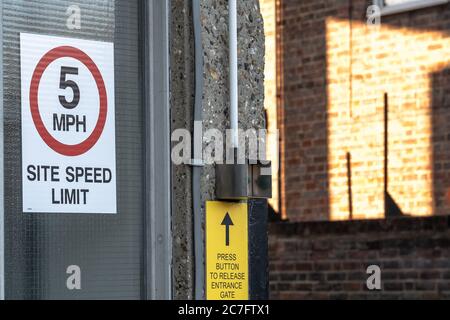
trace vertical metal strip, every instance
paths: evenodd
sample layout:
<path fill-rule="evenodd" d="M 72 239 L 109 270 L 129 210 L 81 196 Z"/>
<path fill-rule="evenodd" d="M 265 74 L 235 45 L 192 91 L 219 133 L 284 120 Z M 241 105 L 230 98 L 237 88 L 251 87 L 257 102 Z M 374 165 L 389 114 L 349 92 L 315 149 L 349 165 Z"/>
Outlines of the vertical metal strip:
<path fill-rule="evenodd" d="M 249 250 L 249 294 L 250 300 L 265 300 L 269 299 L 269 284 L 268 245 L 268 213 L 267 215 L 268 205 L 266 199 L 249 199 L 248 204 L 249 226 L 248 230 L 249 234 L 248 244 Z"/>
<path fill-rule="evenodd" d="M 4 211 L 4 144 L 3 146 L 4 140 L 3 130 L 4 126 L 3 91 L 3 1 L 0 1 L 0 300 L 5 300 L 5 253 L 4 246 L 5 236 Z"/>
<path fill-rule="evenodd" d="M 146 154 L 146 171 L 145 175 L 146 187 L 146 298 L 167 300 L 172 298 L 172 277 L 171 268 L 172 254 L 171 231 L 171 197 L 170 127 L 169 80 L 169 15 L 170 1 L 164 0 L 155 0 L 153 1 L 145 1 L 145 54 L 144 58 L 145 74 L 145 98 Z"/>
<path fill-rule="evenodd" d="M 387 201 L 388 195 L 388 181 L 389 183 L 388 176 L 388 170 L 389 162 L 388 164 L 389 145 L 389 141 L 388 139 L 389 135 L 388 131 L 389 127 L 388 125 L 389 121 L 388 115 L 389 117 L 389 102 L 388 93 L 385 93 L 384 96 L 384 217 L 387 218 L 388 216 L 388 199 Z"/>

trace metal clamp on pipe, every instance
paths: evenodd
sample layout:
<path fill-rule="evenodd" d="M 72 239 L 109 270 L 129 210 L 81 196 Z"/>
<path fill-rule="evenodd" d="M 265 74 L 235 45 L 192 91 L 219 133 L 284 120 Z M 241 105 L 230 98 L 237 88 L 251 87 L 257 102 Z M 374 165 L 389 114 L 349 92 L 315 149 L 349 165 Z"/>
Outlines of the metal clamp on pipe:
<path fill-rule="evenodd" d="M 243 165 L 237 161 L 238 147 L 239 143 L 238 130 L 238 62 L 237 7 L 237 0 L 229 0 L 229 60 L 230 82 L 230 122 L 232 150 L 234 158 L 234 164 L 216 164 L 216 197 L 220 200 L 243 200 L 251 198 L 260 198 L 267 199 L 272 197 L 271 162 L 252 160 L 246 160 Z"/>
<path fill-rule="evenodd" d="M 261 199 L 268 199 L 272 197 L 272 186 L 271 163 L 270 161 L 251 160 L 246 160 L 244 164 L 238 164 L 236 160 L 236 151 L 234 164 L 217 164 L 215 169 L 216 175 L 216 198 L 222 200 L 245 200 L 250 198 Z"/>

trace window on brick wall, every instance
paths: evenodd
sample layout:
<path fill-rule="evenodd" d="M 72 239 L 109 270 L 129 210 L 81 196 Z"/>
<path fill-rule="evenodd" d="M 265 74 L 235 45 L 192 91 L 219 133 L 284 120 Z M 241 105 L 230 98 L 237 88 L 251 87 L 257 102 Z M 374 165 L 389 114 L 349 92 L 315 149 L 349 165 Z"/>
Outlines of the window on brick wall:
<path fill-rule="evenodd" d="M 445 4 L 449 2 L 449 0 L 376 0 L 373 2 L 381 8 L 381 14 L 384 15 L 394 14 L 403 12 L 408 11 L 420 9 L 432 6 L 440 5 Z"/>

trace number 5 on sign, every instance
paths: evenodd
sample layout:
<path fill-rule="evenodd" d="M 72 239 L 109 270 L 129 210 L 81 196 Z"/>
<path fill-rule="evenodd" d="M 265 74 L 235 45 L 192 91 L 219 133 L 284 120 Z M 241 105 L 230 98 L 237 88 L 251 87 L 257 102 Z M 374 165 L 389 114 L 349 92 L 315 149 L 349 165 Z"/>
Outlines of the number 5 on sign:
<path fill-rule="evenodd" d="M 60 89 L 72 88 L 73 94 L 73 98 L 71 102 L 67 102 L 66 97 L 67 96 L 59 95 L 59 101 L 63 107 L 69 109 L 73 109 L 77 107 L 80 99 L 80 92 L 79 87 L 75 82 L 71 80 L 67 80 L 67 75 L 78 75 L 78 68 L 74 68 L 65 66 L 61 67 L 60 85 Z"/>

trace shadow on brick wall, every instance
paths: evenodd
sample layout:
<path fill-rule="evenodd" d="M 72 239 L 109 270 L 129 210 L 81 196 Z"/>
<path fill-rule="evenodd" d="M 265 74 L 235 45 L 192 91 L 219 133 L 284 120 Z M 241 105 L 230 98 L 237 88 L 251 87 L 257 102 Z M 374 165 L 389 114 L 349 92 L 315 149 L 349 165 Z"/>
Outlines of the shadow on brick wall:
<path fill-rule="evenodd" d="M 450 66 L 432 75 L 432 104 L 431 108 L 432 120 L 433 172 L 433 194 L 436 211 L 435 215 L 444 215 L 450 213 Z"/>
<path fill-rule="evenodd" d="M 373 1 L 363 0 L 344 1 L 332 0 L 322 0 L 311 2 L 287 1 L 282 2 L 278 32 L 280 36 L 278 44 L 279 73 L 278 90 L 281 97 L 278 101 L 282 116 L 279 125 L 282 137 L 282 206 L 288 218 L 293 221 L 322 221 L 331 219 L 329 156 L 330 138 L 328 109 L 330 105 L 327 78 L 327 39 L 326 20 L 331 17 L 351 23 L 367 23 L 366 9 Z M 448 68 L 435 74 L 431 74 L 432 88 L 431 120 L 432 124 L 432 148 L 432 165 L 431 200 L 434 204 L 431 210 L 434 215 L 448 214 L 450 207 L 450 161 L 450 120 L 448 113 L 450 98 L 450 81 Z M 389 16 L 383 16 L 381 23 L 398 28 L 408 28 L 412 30 L 435 31 L 444 35 L 450 32 L 450 4 Z M 352 204 L 351 192 L 348 192 L 348 202 Z M 395 201 L 401 200 L 397 194 L 393 194 Z M 351 178 L 345 177 L 348 185 Z M 349 91 L 358 90 L 350 87 Z M 385 93 L 380 91 L 380 98 Z"/>

